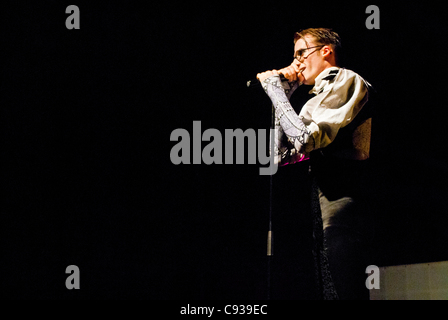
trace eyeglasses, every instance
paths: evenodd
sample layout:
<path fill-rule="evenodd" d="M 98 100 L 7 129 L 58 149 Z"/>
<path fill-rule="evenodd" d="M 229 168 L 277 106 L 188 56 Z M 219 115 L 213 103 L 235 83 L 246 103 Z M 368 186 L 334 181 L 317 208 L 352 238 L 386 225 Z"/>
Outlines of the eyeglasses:
<path fill-rule="evenodd" d="M 325 46 L 326 45 L 319 45 L 321 46 L 316 46 L 308 48 L 301 49 L 297 51 L 294 57 L 294 59 L 296 59 L 300 62 L 301 58 L 306 59 L 312 54 L 318 50 L 319 49 L 317 49 L 310 53 L 305 57 L 303 57 L 303 55 L 307 50 L 315 48 L 321 48 Z"/>

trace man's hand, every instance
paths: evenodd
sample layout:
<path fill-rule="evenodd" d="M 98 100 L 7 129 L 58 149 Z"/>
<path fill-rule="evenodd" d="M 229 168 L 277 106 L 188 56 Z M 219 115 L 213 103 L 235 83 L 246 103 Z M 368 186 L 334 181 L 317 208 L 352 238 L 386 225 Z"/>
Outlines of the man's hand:
<path fill-rule="evenodd" d="M 300 63 L 296 60 L 294 60 L 292 64 L 289 66 L 279 70 L 272 70 L 257 74 L 257 79 L 261 82 L 270 77 L 274 75 L 278 75 L 281 74 L 290 82 L 296 81 L 303 82 L 304 78 L 302 74 L 303 70 L 306 68 L 305 65 Z"/>
<path fill-rule="evenodd" d="M 276 70 L 270 70 L 272 71 L 268 71 L 261 73 L 257 74 L 257 79 L 261 82 L 262 82 L 266 79 L 274 75 L 279 75 L 279 72 Z"/>
<path fill-rule="evenodd" d="M 291 65 L 285 68 L 279 70 L 278 73 L 283 74 L 284 77 L 290 82 L 297 81 L 302 82 L 305 80 L 302 74 L 306 67 L 304 64 L 302 64 L 295 59 Z"/>

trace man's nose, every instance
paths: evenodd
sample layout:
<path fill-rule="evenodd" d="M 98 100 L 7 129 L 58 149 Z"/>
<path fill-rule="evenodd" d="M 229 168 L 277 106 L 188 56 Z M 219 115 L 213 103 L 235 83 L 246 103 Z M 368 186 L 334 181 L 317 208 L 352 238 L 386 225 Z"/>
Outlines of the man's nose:
<path fill-rule="evenodd" d="M 300 61 L 299 61 L 296 57 L 293 62 L 294 65 L 299 66 L 303 63 Z"/>
<path fill-rule="evenodd" d="M 298 68 L 299 68 L 304 65 L 303 64 L 303 63 L 299 61 L 296 59 L 295 58 L 293 62 L 293 66 L 294 66 Z"/>

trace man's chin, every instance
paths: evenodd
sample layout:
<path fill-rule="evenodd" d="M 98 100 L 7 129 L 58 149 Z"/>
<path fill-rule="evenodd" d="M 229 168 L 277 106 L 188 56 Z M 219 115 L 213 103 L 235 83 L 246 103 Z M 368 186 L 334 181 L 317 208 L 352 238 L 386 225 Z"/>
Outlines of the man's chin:
<path fill-rule="evenodd" d="M 310 85 L 313 84 L 309 82 L 311 82 L 310 79 L 308 79 L 302 72 L 302 74 L 304 81 L 303 79 L 302 84 L 306 85 Z"/>
<path fill-rule="evenodd" d="M 302 83 L 302 84 L 307 85 L 314 85 L 315 83 L 314 79 L 310 79 L 304 78 L 303 82 Z"/>
<path fill-rule="evenodd" d="M 310 81 L 306 79 L 302 82 L 302 84 L 307 85 L 313 85 L 315 84 Z"/>

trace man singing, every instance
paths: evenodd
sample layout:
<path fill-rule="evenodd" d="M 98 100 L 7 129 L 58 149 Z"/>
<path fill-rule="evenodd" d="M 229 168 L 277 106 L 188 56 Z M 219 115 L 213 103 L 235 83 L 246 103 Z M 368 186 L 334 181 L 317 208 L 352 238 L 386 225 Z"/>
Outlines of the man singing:
<path fill-rule="evenodd" d="M 315 227 L 314 231 L 315 245 L 314 252 L 319 298 L 328 299 L 369 299 L 369 293 L 365 284 L 366 276 L 366 240 L 370 234 L 365 202 L 368 196 L 363 190 L 363 179 L 370 152 L 371 115 L 366 105 L 370 86 L 364 79 L 354 72 L 340 67 L 338 56 L 341 45 L 340 36 L 330 29 L 320 28 L 311 28 L 296 33 L 294 39 L 294 62 L 284 69 L 268 71 L 256 75 L 271 100 L 275 109 L 275 146 L 273 151 L 276 161 L 281 165 L 291 164 L 309 159 L 311 172 L 313 179 L 313 199 L 312 204 L 315 217 Z M 297 114 L 289 100 L 294 91 L 302 84 L 314 86 L 310 93 L 315 95 L 306 102 Z M 282 81 L 281 74 L 287 79 Z"/>

